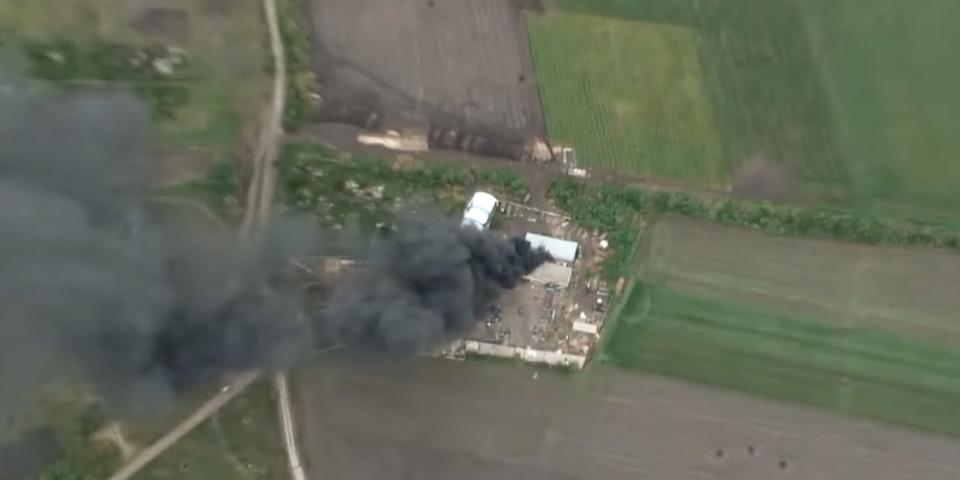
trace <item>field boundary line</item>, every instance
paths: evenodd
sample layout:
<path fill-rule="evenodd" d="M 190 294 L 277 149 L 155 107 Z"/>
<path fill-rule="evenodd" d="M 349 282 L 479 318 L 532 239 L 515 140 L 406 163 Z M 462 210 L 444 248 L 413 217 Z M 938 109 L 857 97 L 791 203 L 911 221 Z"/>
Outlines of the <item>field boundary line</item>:
<path fill-rule="evenodd" d="M 643 309 L 638 317 L 635 321 L 630 323 L 639 324 L 643 324 L 647 318 L 651 310 L 652 302 L 649 288 L 645 282 L 639 282 L 640 287 L 643 294 Z M 634 288 L 637 288 L 636 284 Z"/>
<path fill-rule="evenodd" d="M 607 314 L 604 320 L 601 337 L 597 343 L 597 352 L 603 357 L 611 338 L 613 337 L 627 302 L 632 294 L 638 280 L 638 275 L 634 272 L 627 277 L 627 282 L 614 307 Z M 641 227 L 642 231 L 633 245 L 625 263 L 633 270 L 632 266 L 637 264 L 640 259 L 641 246 L 645 241 L 647 230 L 649 224 L 646 224 Z"/>
<path fill-rule="evenodd" d="M 532 65 L 533 82 L 537 92 L 538 104 L 542 125 L 542 132 L 540 132 L 548 146 L 552 146 L 547 121 L 545 102 L 540 85 L 536 56 L 534 52 L 533 40 L 530 33 L 529 23 L 528 19 L 530 12 L 521 8 L 521 22 L 528 54 Z"/>

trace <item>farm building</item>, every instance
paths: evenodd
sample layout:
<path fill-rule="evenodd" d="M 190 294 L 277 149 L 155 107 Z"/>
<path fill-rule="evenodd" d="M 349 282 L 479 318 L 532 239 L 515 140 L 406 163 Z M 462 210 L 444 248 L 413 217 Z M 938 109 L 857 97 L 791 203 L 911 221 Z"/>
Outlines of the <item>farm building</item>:
<path fill-rule="evenodd" d="M 570 267 L 551 262 L 546 262 L 525 277 L 532 282 L 547 285 L 555 285 L 561 288 L 568 288 L 572 277 L 572 268 Z"/>
<path fill-rule="evenodd" d="M 532 233 L 527 233 L 525 239 L 530 243 L 532 248 L 536 249 L 541 247 L 551 255 L 555 261 L 562 262 L 572 262 L 576 260 L 579 250 L 579 245 L 575 242 Z"/>

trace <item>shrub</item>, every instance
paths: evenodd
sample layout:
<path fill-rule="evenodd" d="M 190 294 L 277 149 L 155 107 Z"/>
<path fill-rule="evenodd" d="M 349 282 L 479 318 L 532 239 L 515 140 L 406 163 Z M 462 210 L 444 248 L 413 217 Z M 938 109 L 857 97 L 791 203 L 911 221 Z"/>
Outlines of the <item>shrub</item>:
<path fill-rule="evenodd" d="M 160 45 L 137 46 L 97 40 L 80 43 L 69 40 L 58 39 L 50 41 L 28 41 L 23 46 L 28 62 L 28 70 L 33 77 L 58 83 L 67 86 L 86 80 L 95 80 L 130 84 L 134 92 L 147 103 L 154 118 L 162 119 L 173 118 L 177 109 L 189 102 L 189 91 L 182 83 L 187 72 L 188 60 L 186 53 L 179 49 Z"/>
<path fill-rule="evenodd" d="M 284 55 L 287 71 L 287 83 L 285 103 L 282 120 L 282 127 L 289 132 L 296 131 L 308 122 L 311 103 L 310 97 L 317 89 L 317 81 L 310 62 L 310 53 L 311 47 L 304 23 L 304 17 L 299 0 L 279 0 L 277 4 L 278 14 L 279 33 L 284 46 Z"/>
<path fill-rule="evenodd" d="M 549 193 L 558 207 L 570 216 L 573 221 L 585 228 L 606 234 L 612 252 L 602 265 L 604 275 L 612 280 L 625 274 L 630 250 L 639 238 L 642 221 L 642 210 L 645 205 L 645 192 L 621 189 L 609 186 L 597 187 L 588 187 L 568 177 L 564 177 L 552 183 Z"/>
<path fill-rule="evenodd" d="M 551 193 L 557 205 L 571 216 L 575 222 L 587 228 L 610 231 L 611 247 L 620 248 L 624 245 L 615 245 L 613 239 L 625 228 L 613 218 L 628 218 L 623 209 L 644 213 L 672 214 L 695 218 L 703 218 L 726 224 L 762 230 L 778 234 L 805 236 L 815 236 L 877 244 L 945 247 L 960 249 L 960 230 L 945 225 L 922 224 L 914 221 L 856 215 L 849 212 L 816 208 L 808 209 L 775 204 L 768 202 L 731 199 L 717 199 L 707 200 L 685 192 L 672 192 L 658 191 L 648 195 L 643 190 L 627 187 L 588 187 L 566 176 L 553 184 Z M 648 197 L 653 199 L 648 203 L 643 200 Z"/>
<path fill-rule="evenodd" d="M 335 151 L 320 145 L 295 143 L 286 146 L 276 164 L 281 200 L 286 204 L 322 217 L 333 217 L 333 221 L 343 221 L 347 215 L 359 215 L 361 223 L 368 226 L 387 219 L 396 203 L 426 197 L 445 212 L 453 212 L 462 208 L 466 189 L 475 187 L 491 175 L 512 183 L 519 181 L 526 192 L 526 185 L 522 177 L 476 170 L 455 164 L 435 163 L 420 167 L 399 170 L 391 167 L 383 158 L 375 155 L 356 154 L 343 161 Z M 353 182 L 361 189 L 383 186 L 382 198 L 371 198 L 348 191 L 347 182 Z"/>

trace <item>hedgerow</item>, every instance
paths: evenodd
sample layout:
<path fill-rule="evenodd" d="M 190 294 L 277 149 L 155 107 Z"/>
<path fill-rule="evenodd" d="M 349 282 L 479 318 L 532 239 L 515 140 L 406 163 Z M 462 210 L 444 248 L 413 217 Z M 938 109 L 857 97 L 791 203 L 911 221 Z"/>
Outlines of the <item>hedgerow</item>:
<path fill-rule="evenodd" d="M 282 120 L 283 129 L 289 132 L 294 132 L 308 122 L 311 102 L 310 96 L 317 91 L 317 81 L 310 62 L 310 54 L 311 48 L 308 34 L 305 28 L 302 6 L 299 0 L 278 0 L 278 14 L 279 32 L 284 48 L 284 55 L 287 72 L 287 83 L 285 105 Z"/>
<path fill-rule="evenodd" d="M 189 60 L 186 52 L 176 47 L 157 45 L 139 46 L 99 40 L 80 42 L 62 39 L 47 41 L 28 41 L 23 44 L 28 70 L 32 77 L 53 82 L 62 86 L 82 85 L 88 81 L 120 83 L 130 85 L 133 91 L 147 103 L 154 118 L 172 119 L 177 109 L 189 102 L 190 94 L 183 81 L 187 79 Z"/>
<path fill-rule="evenodd" d="M 462 210 L 465 196 L 471 188 L 489 188 L 502 197 L 516 198 L 513 193 L 527 193 L 526 182 L 513 172 L 480 170 L 454 164 L 434 163 L 399 169 L 377 155 L 351 155 L 347 162 L 341 153 L 321 145 L 296 143 L 286 146 L 277 164 L 280 200 L 289 206 L 317 215 L 323 222 L 342 223 L 350 217 L 357 217 L 361 224 L 369 226 L 388 220 L 396 204 L 417 197 L 426 197 L 448 214 Z"/>
<path fill-rule="evenodd" d="M 898 219 L 859 215 L 848 212 L 819 208 L 807 208 L 783 205 L 767 202 L 725 198 L 707 199 L 683 192 L 649 192 L 634 187 L 589 186 L 565 176 L 551 186 L 550 193 L 557 206 L 583 227 L 606 232 L 615 255 L 608 259 L 607 272 L 614 275 L 622 274 L 627 253 L 639 236 L 638 218 L 651 214 L 671 214 L 710 220 L 724 224 L 745 227 L 782 235 L 808 236 L 886 245 L 922 246 L 960 249 L 960 230 L 954 227 Z"/>

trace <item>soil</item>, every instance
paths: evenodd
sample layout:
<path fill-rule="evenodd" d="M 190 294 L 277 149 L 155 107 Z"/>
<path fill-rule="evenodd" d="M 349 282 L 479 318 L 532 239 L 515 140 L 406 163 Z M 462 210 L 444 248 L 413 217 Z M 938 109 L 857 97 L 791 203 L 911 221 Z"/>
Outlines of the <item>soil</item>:
<path fill-rule="evenodd" d="M 733 194 L 750 198 L 769 200 L 784 200 L 792 196 L 793 190 L 789 173 L 783 165 L 765 161 L 761 158 L 755 158 L 742 166 L 735 175 L 732 190 Z"/>
<path fill-rule="evenodd" d="M 435 123 L 448 126 L 466 127 L 517 138 L 544 134 L 544 120 L 522 12 L 513 0 L 447 0 L 431 2 L 423 0 L 315 0 L 309 3 L 309 15 L 313 28 L 313 59 L 316 72 L 324 87 L 322 94 L 326 100 L 367 103 L 384 111 L 384 127 L 389 128 Z"/>
<path fill-rule="evenodd" d="M 767 480 L 883 478 L 950 480 L 960 477 L 960 463 L 953 440 L 869 423 L 652 376 L 627 374 L 599 366 L 576 376 L 490 361 L 453 362 L 435 359 L 369 359 L 331 355 L 321 364 L 298 374 L 297 399 L 311 478 L 383 479 L 464 479 L 519 478 L 537 480 L 607 479 L 698 480 Z"/>

